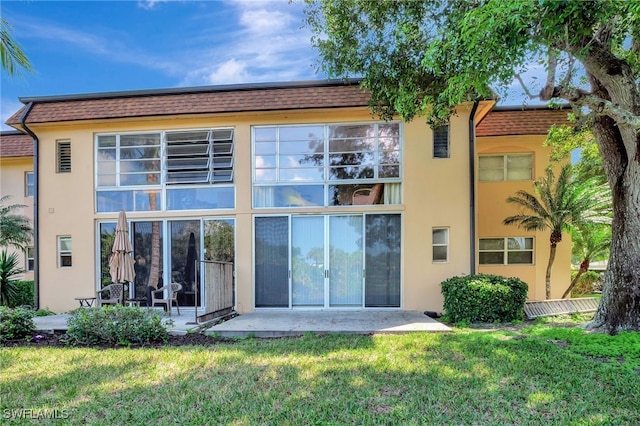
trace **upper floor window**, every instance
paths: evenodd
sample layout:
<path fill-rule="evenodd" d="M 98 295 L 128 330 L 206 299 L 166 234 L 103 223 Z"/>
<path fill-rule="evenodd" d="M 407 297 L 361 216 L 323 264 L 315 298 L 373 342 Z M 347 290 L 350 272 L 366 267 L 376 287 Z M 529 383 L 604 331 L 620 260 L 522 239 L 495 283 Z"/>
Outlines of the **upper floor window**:
<path fill-rule="evenodd" d="M 504 155 L 481 155 L 479 158 L 479 181 L 510 181 L 533 180 L 533 154 L 506 154 Z"/>
<path fill-rule="evenodd" d="M 183 210 L 233 208 L 235 204 L 235 194 L 233 186 L 233 164 L 234 132 L 232 128 L 210 129 L 129 134 L 98 135 L 96 143 L 96 208 L 97 212 L 173 210 Z M 230 184 L 226 186 L 214 186 L 210 184 Z"/>
<path fill-rule="evenodd" d="M 445 125 L 440 127 L 433 129 L 433 158 L 450 158 L 449 145 L 449 125 Z"/>
<path fill-rule="evenodd" d="M 30 197 L 34 196 L 35 191 L 34 172 L 26 172 L 25 175 L 25 195 L 26 197 Z"/>
<path fill-rule="evenodd" d="M 254 207 L 274 207 L 373 204 L 381 203 L 390 204 L 400 204 L 401 153 L 400 123 L 367 123 L 363 124 L 306 125 L 288 126 L 262 126 L 253 128 L 253 161 Z"/>
<path fill-rule="evenodd" d="M 479 241 L 479 263 L 482 265 L 490 265 L 533 264 L 533 237 L 508 237 L 506 238 L 481 238 Z"/>
<path fill-rule="evenodd" d="M 71 173 L 71 141 L 57 141 L 56 145 L 57 163 L 57 167 L 56 169 L 58 173 Z"/>

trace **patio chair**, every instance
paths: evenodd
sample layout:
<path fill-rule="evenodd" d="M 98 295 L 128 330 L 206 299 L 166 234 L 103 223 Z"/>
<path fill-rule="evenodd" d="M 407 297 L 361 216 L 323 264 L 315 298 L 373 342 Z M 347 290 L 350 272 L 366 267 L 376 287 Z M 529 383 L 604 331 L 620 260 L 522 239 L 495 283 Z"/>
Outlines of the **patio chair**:
<path fill-rule="evenodd" d="M 106 304 L 122 304 L 123 298 L 124 289 L 124 285 L 120 283 L 113 283 L 106 286 L 96 293 L 97 301 L 97 306 L 99 307 Z"/>
<path fill-rule="evenodd" d="M 382 195 L 383 183 L 378 183 L 369 188 L 361 188 L 354 191 L 352 195 L 352 205 L 370 205 L 379 203 Z"/>
<path fill-rule="evenodd" d="M 171 283 L 169 289 L 167 289 L 167 286 L 161 287 L 155 290 L 151 289 L 151 300 L 150 307 L 154 307 L 156 303 L 165 304 L 170 317 L 171 315 L 171 308 L 174 301 L 179 315 L 180 315 L 179 307 L 177 298 L 178 292 L 182 290 L 182 285 L 177 283 Z M 169 290 L 166 292 L 168 293 L 165 297 L 165 290 Z"/>

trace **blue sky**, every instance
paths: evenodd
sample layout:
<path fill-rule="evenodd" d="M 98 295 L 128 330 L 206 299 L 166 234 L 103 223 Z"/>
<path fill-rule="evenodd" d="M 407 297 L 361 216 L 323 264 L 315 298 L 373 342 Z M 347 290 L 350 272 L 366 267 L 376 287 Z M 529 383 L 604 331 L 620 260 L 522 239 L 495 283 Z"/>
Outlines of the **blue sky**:
<path fill-rule="evenodd" d="M 290 3 L 286 0 L 238 0 L 184 1 L 180 0 L 108 1 L 71 1 L 1 0 L 0 13 L 13 27 L 13 34 L 31 61 L 36 71 L 21 78 L 10 79 L 2 72 L 0 91 L 2 123 L 22 105 L 17 98 L 22 97 L 226 84 L 322 79 L 327 76 L 317 72 L 318 57 L 310 42 L 311 32 L 303 26 L 304 17 L 302 0 Z"/>

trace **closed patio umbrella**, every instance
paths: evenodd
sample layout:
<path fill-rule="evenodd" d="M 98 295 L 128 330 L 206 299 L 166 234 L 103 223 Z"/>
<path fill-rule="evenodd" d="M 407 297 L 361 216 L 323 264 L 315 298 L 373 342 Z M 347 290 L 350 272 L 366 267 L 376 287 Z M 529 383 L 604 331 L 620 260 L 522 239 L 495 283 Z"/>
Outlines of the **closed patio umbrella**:
<path fill-rule="evenodd" d="M 109 261 L 110 275 L 114 283 L 123 283 L 134 282 L 135 274 L 134 266 L 135 262 L 130 254 L 133 250 L 129 236 L 127 220 L 125 211 L 119 212 L 118 222 L 115 231 L 115 237 L 111 255 Z"/>

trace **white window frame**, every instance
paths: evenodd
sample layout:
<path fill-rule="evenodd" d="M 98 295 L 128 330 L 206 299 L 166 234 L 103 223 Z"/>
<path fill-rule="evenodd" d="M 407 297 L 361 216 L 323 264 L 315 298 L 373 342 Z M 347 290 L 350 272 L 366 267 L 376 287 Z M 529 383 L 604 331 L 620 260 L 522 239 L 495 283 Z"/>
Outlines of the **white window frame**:
<path fill-rule="evenodd" d="M 72 237 L 68 235 L 58 236 L 57 238 L 58 268 L 71 268 L 73 264 L 72 257 L 72 249 L 66 250 L 68 249 L 63 249 L 62 245 L 63 241 L 68 241 L 71 248 L 72 246 Z M 69 257 L 70 265 L 64 265 L 63 257 Z"/>
<path fill-rule="evenodd" d="M 448 263 L 450 260 L 450 227 L 432 227 L 432 263 Z M 435 231 L 442 231 L 446 231 L 445 234 L 446 243 L 435 243 L 433 236 L 434 236 Z M 440 259 L 435 259 L 435 247 L 446 247 L 446 257 L 444 260 Z"/>
<path fill-rule="evenodd" d="M 35 176 L 33 171 L 27 171 L 29 172 L 25 172 L 25 197 L 33 197 L 35 193 L 35 182 L 34 180 Z"/>
<path fill-rule="evenodd" d="M 29 246 L 25 248 L 25 271 L 28 272 L 33 272 L 35 269 L 35 253 L 34 248 L 33 246 Z"/>
<path fill-rule="evenodd" d="M 479 265 L 486 266 L 529 266 L 535 264 L 535 238 L 530 236 L 511 236 L 509 237 L 487 237 L 479 238 L 478 243 L 478 257 Z M 513 253 L 514 252 L 531 252 L 531 263 L 509 263 L 508 258 L 509 253 Z M 480 263 L 480 253 L 497 253 L 502 252 L 503 262 L 501 263 Z M 508 243 L 510 239 L 520 239 L 531 240 L 531 249 L 521 249 L 517 250 L 513 249 L 509 249 Z M 481 249 L 480 244 L 482 240 L 503 240 L 503 250 L 496 250 Z"/>
<path fill-rule="evenodd" d="M 478 167 L 478 182 L 501 182 L 530 181 L 534 179 L 534 153 L 508 153 L 506 154 L 483 154 L 479 156 Z M 531 171 L 530 178 L 524 179 L 509 179 L 508 176 L 509 169 L 508 166 L 508 161 L 509 157 L 531 157 Z M 489 157 L 502 157 L 503 163 L 502 168 L 502 179 L 482 179 L 481 175 L 482 170 L 486 170 L 481 167 L 481 159 Z"/>
<path fill-rule="evenodd" d="M 154 208 L 135 211 L 168 211 L 168 191 L 179 189 L 198 189 L 221 188 L 225 187 L 234 189 L 233 207 L 219 207 L 223 210 L 235 209 L 235 185 L 234 181 L 236 132 L 234 127 L 230 126 L 224 127 L 199 128 L 189 129 L 153 130 L 141 132 L 98 133 L 94 135 L 94 191 L 95 199 L 94 211 L 101 213 L 109 213 L 105 211 L 98 211 L 98 203 L 97 198 L 99 191 L 114 192 L 120 191 L 133 193 L 134 200 L 140 194 L 147 194 L 151 191 L 158 191 L 159 209 Z M 231 181 L 202 182 L 198 183 L 167 183 L 167 147 L 166 134 L 171 133 L 207 131 L 211 136 L 213 131 L 228 130 L 232 136 L 231 169 Z M 158 183 L 138 185 L 123 185 L 119 182 L 121 177 L 120 144 L 120 137 L 125 136 L 134 136 L 137 135 L 159 135 L 160 145 L 157 159 L 160 163 L 159 171 L 153 171 L 159 175 Z M 111 136 L 116 137 L 116 144 L 112 149 L 116 150 L 114 169 L 115 181 L 114 185 L 100 185 L 99 162 L 99 138 Z M 212 173 L 216 173 L 215 166 L 212 162 Z M 202 210 L 202 208 L 194 208 L 194 210 Z M 181 209 L 185 211 L 190 209 Z"/>
<path fill-rule="evenodd" d="M 252 126 L 251 131 L 252 152 L 251 157 L 252 181 L 252 208 L 273 208 L 256 205 L 255 194 L 255 187 L 300 186 L 323 186 L 324 204 L 316 207 L 323 207 L 332 206 L 329 199 L 330 187 L 340 185 L 360 185 L 373 187 L 376 183 L 402 183 L 404 170 L 403 163 L 404 142 L 403 125 L 402 121 L 393 121 L 387 122 L 377 121 L 375 122 L 353 122 L 337 123 L 333 122 L 321 123 L 308 123 L 292 125 L 284 125 L 276 124 Z M 317 155 L 324 155 L 323 165 L 319 167 L 323 169 L 322 178 L 306 180 L 284 180 L 279 177 L 279 171 L 288 169 L 279 165 L 280 139 L 276 136 L 275 161 L 275 166 L 266 168 L 263 170 L 274 170 L 275 179 L 261 181 L 257 180 L 257 171 L 262 169 L 256 167 L 256 129 L 267 128 L 276 128 L 277 136 L 281 128 L 308 127 L 323 127 L 323 135 L 324 147 L 322 153 Z M 329 157 L 332 153 L 329 148 L 329 130 L 331 126 L 348 126 L 351 125 L 376 125 L 375 137 L 376 141 L 375 149 L 372 151 L 375 158 L 373 166 L 374 170 L 374 176 L 370 178 L 338 179 L 330 179 L 330 172 L 332 168 Z M 386 152 L 379 144 L 380 134 L 377 126 L 393 124 L 398 125 L 398 147 L 388 152 L 398 152 L 399 159 L 397 165 L 399 169 L 397 177 L 379 177 L 379 167 L 387 164 L 381 162 L 381 152 Z M 336 150 L 334 154 L 340 154 Z"/>

